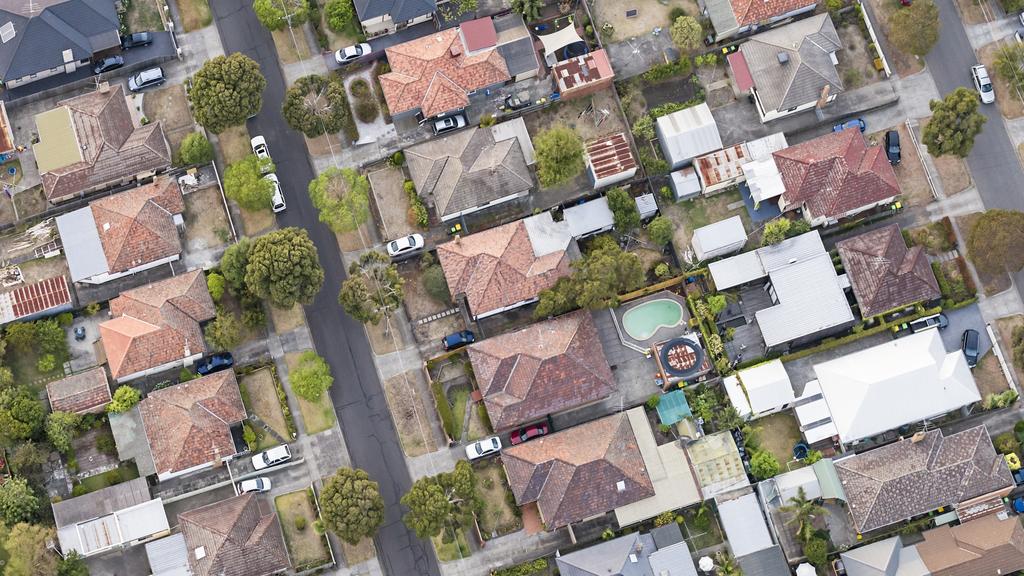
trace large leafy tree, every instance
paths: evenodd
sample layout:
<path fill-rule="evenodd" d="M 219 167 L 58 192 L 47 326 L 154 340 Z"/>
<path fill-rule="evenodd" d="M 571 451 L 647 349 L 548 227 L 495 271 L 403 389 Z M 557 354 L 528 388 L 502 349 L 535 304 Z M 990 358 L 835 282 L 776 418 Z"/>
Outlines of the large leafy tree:
<path fill-rule="evenodd" d="M 204 333 L 206 338 L 213 347 L 222 350 L 231 350 L 240 344 L 242 340 L 242 324 L 240 319 L 234 312 L 223 307 L 218 306 L 217 312 L 214 320 L 204 328 Z"/>
<path fill-rule="evenodd" d="M 48 439 L 55 449 L 62 453 L 70 453 L 72 441 L 77 434 L 78 428 L 81 422 L 81 417 L 77 414 L 68 412 L 56 411 L 49 414 L 46 419 L 45 426 L 45 431 Z"/>
<path fill-rule="evenodd" d="M 362 469 L 341 468 L 327 480 L 321 493 L 320 502 L 324 522 L 329 529 L 345 542 L 354 545 L 364 538 L 373 536 L 384 521 L 384 503 L 379 491 L 378 483 L 370 479 L 367 473 Z"/>
<path fill-rule="evenodd" d="M 579 174 L 584 169 L 583 144 L 579 136 L 570 128 L 563 126 L 555 126 L 539 134 L 534 140 L 535 153 L 538 169 L 538 177 L 542 186 L 547 187 L 554 186 L 567 181 Z"/>
<path fill-rule="evenodd" d="M 241 237 L 237 242 L 226 249 L 221 258 L 220 265 L 221 272 L 227 284 L 228 289 L 234 296 L 242 296 L 245 291 L 245 271 L 248 264 L 252 245 L 252 241 L 247 237 Z"/>
<path fill-rule="evenodd" d="M 228 56 L 219 56 L 207 61 L 193 77 L 192 86 L 188 93 L 195 117 L 198 122 L 212 132 L 219 133 L 230 126 L 241 124 L 249 117 L 258 113 L 262 105 L 262 94 L 267 82 L 260 72 L 258 63 L 241 53 L 234 53 Z"/>
<path fill-rule="evenodd" d="M 412 529 L 422 538 L 436 536 L 448 522 L 463 523 L 469 520 L 473 513 L 481 511 L 483 507 L 482 501 L 476 493 L 475 474 L 468 461 L 461 460 L 457 463 L 454 472 L 437 474 L 437 476 L 421 478 L 415 482 L 409 492 L 402 497 L 401 503 L 410 509 L 403 519 L 407 526 Z"/>
<path fill-rule="evenodd" d="M 30 521 L 39 513 L 40 501 L 25 478 L 20 476 L 16 476 L 6 480 L 0 487 L 0 519 L 9 526 L 22 522 Z"/>
<path fill-rule="evenodd" d="M 786 525 L 797 525 L 796 536 L 804 543 L 810 542 L 814 536 L 815 530 L 812 522 L 818 517 L 828 513 L 826 509 L 819 505 L 813 500 L 808 499 L 804 488 L 799 486 L 797 495 L 789 498 L 789 504 L 780 507 L 780 511 L 792 516 L 786 521 Z"/>
<path fill-rule="evenodd" d="M 259 21 L 269 30 L 274 31 L 283 29 L 287 26 L 294 27 L 300 26 L 308 20 L 308 4 L 306 0 L 253 0 L 253 9 Z"/>
<path fill-rule="evenodd" d="M 311 138 L 327 133 L 335 133 L 342 129 L 350 113 L 344 86 L 337 80 L 317 75 L 310 75 L 299 78 L 287 92 L 284 99 L 282 114 L 289 126 Z"/>
<path fill-rule="evenodd" d="M 184 138 L 179 146 L 179 161 L 181 165 L 202 164 L 206 164 L 210 162 L 214 159 L 214 151 L 212 145 L 206 137 L 201 132 L 191 132 Z"/>
<path fill-rule="evenodd" d="M 620 233 L 627 234 L 639 227 L 641 220 L 640 214 L 635 201 L 628 191 L 620 187 L 616 187 L 608 192 L 607 197 L 609 209 L 612 210 L 614 226 Z"/>
<path fill-rule="evenodd" d="M 0 390 L 0 437 L 10 440 L 19 441 L 37 437 L 43 427 L 45 419 L 45 408 L 28 387 L 15 387 Z"/>
<path fill-rule="evenodd" d="M 64 558 L 59 561 L 56 572 L 57 576 L 91 576 L 86 564 L 77 551 L 72 550 L 66 554 Z"/>
<path fill-rule="evenodd" d="M 258 238 L 253 242 L 245 272 L 245 285 L 249 293 L 259 298 L 267 298 L 273 306 L 287 309 L 298 303 L 309 304 L 319 291 L 324 281 L 324 273 L 319 263 L 317 250 L 304 229 L 291 227 L 271 232 Z"/>
<path fill-rule="evenodd" d="M 671 25 L 669 30 L 672 40 L 679 49 L 684 52 L 692 52 L 702 45 L 703 31 L 699 22 L 693 16 L 678 16 Z"/>
<path fill-rule="evenodd" d="M 751 459 L 751 472 L 755 478 L 762 480 L 773 477 L 779 473 L 780 469 L 780 465 L 776 457 L 771 452 L 764 450 L 756 452 Z"/>
<path fill-rule="evenodd" d="M 534 314 L 538 318 L 557 315 L 579 307 L 591 309 L 618 307 L 620 294 L 635 290 L 643 285 L 645 278 L 642 260 L 635 254 L 623 251 L 611 236 L 600 236 L 593 241 L 590 251 L 583 258 L 572 263 L 573 271 L 570 277 L 559 279 L 555 286 L 540 293 L 539 302 Z"/>
<path fill-rule="evenodd" d="M 404 280 L 398 273 L 397 268 L 384 253 L 377 251 L 370 251 L 361 255 L 358 261 L 352 263 L 348 269 L 349 276 L 343 284 L 339 296 L 339 302 L 348 315 L 363 323 L 377 324 L 400 306 L 404 295 Z"/>
<path fill-rule="evenodd" d="M 270 210 L 274 187 L 271 181 L 263 177 L 260 160 L 254 155 L 249 155 L 243 159 L 228 166 L 225 172 L 223 181 L 225 194 L 247 210 Z"/>
<path fill-rule="evenodd" d="M 674 234 L 674 226 L 671 220 L 664 216 L 659 215 L 652 220 L 647 227 L 647 231 L 650 238 L 653 242 L 659 246 L 666 246 L 672 242 Z"/>
<path fill-rule="evenodd" d="M 1017 90 L 1024 92 L 1024 44 L 1013 42 L 1002 45 L 997 51 L 994 68 L 996 73 L 1002 77 L 1013 87 Z"/>
<path fill-rule="evenodd" d="M 298 364 L 289 374 L 289 382 L 293 391 L 301 397 L 311 402 L 317 401 L 321 396 L 332 385 L 334 380 L 329 366 L 324 359 L 311 350 L 307 350 L 301 354 Z"/>
<path fill-rule="evenodd" d="M 539 20 L 544 4 L 544 0 L 511 0 L 511 7 L 513 11 L 522 15 L 527 22 Z"/>
<path fill-rule="evenodd" d="M 954 155 L 963 158 L 967 156 L 973 147 L 975 138 L 982 130 L 987 118 L 978 112 L 979 101 L 976 92 L 963 87 L 958 87 L 940 100 L 932 100 L 929 104 L 933 116 L 923 128 L 922 138 L 931 156 Z"/>
<path fill-rule="evenodd" d="M 335 33 L 344 33 L 354 24 L 355 12 L 354 6 L 352 0 L 328 0 L 324 8 L 324 12 L 326 17 L 327 27 Z"/>
<path fill-rule="evenodd" d="M 968 256 L 979 271 L 988 274 L 996 274 L 1004 272 L 1014 273 L 1024 267 L 1024 212 L 993 209 L 983 212 L 975 221 L 968 233 L 967 244 Z"/>
<path fill-rule="evenodd" d="M 4 572 L 5 576 L 51 576 L 58 572 L 58 563 L 59 557 L 47 548 L 47 541 L 55 539 L 54 529 L 43 526 L 20 522 L 13 525 L 3 542 L 4 547 L 9 556 Z"/>
<path fill-rule="evenodd" d="M 910 7 L 903 7 L 896 11 L 890 19 L 890 29 L 889 38 L 898 50 L 915 56 L 922 57 L 928 53 L 938 40 L 940 24 L 938 8 L 932 0 L 915 0 Z"/>
<path fill-rule="evenodd" d="M 369 192 L 370 186 L 367 178 L 350 168 L 340 169 L 332 167 L 323 172 L 309 184 L 309 195 L 314 206 L 318 209 L 320 221 L 326 223 L 335 233 L 345 233 L 354 231 L 369 219 Z"/>

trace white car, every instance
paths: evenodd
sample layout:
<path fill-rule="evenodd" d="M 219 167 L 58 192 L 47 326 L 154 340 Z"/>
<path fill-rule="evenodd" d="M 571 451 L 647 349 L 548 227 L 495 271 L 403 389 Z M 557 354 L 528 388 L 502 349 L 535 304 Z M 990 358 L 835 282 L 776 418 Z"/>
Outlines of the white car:
<path fill-rule="evenodd" d="M 502 446 L 501 442 L 498 436 L 493 436 L 476 442 L 467 446 L 466 451 L 467 458 L 471 461 L 495 454 L 501 450 Z"/>
<path fill-rule="evenodd" d="M 389 256 L 393 258 L 403 256 L 421 250 L 425 245 L 423 236 L 417 233 L 391 241 L 387 244 L 386 248 Z"/>
<path fill-rule="evenodd" d="M 971 67 L 971 74 L 976 89 L 979 93 L 982 104 L 988 104 L 994 103 L 996 98 L 991 80 L 984 65 L 979 64 Z"/>
<path fill-rule="evenodd" d="M 273 166 L 272 161 L 267 144 L 263 136 L 259 135 L 251 138 L 251 147 L 254 154 L 259 160 L 261 168 L 261 172 L 265 174 L 271 171 Z"/>
<path fill-rule="evenodd" d="M 272 197 L 272 209 L 274 213 L 278 213 L 282 212 L 286 209 L 286 205 L 285 201 L 279 180 L 275 173 L 270 173 L 263 177 L 264 179 L 273 183 L 274 189 Z"/>
<path fill-rule="evenodd" d="M 239 494 L 244 494 L 250 492 L 267 492 L 271 490 L 272 486 L 271 479 L 264 477 L 260 477 L 242 481 L 238 485 Z"/>
<path fill-rule="evenodd" d="M 371 53 L 372 49 L 370 45 L 366 43 L 361 43 L 356 45 L 346 47 L 339 50 L 335 53 L 335 60 L 340 65 L 346 64 Z"/>
<path fill-rule="evenodd" d="M 282 445 L 270 449 L 254 456 L 251 459 L 254 469 L 261 470 L 284 463 L 291 459 L 290 448 L 286 445 Z"/>

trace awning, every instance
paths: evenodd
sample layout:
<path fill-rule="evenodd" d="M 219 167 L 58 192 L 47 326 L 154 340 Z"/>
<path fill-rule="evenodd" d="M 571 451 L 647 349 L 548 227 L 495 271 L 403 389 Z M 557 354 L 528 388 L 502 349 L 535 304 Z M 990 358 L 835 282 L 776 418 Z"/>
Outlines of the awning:
<path fill-rule="evenodd" d="M 675 390 L 661 396 L 661 399 L 657 407 L 658 416 L 662 424 L 668 425 L 672 425 L 688 417 L 692 417 L 692 413 L 683 390 Z"/>
<path fill-rule="evenodd" d="M 822 498 L 827 499 L 838 499 L 843 501 L 847 501 L 844 490 L 836 472 L 832 459 L 822 459 L 812 465 L 821 489 Z"/>
<path fill-rule="evenodd" d="M 557 51 L 565 47 L 578 42 L 583 42 L 583 40 L 576 31 L 574 22 L 570 22 L 569 25 L 553 33 L 538 36 L 544 47 L 546 60 L 550 63 L 558 62 Z"/>
<path fill-rule="evenodd" d="M 733 76 L 740 92 L 744 92 L 755 86 L 748 65 L 742 52 L 738 51 L 727 56 L 727 60 L 733 72 Z"/>

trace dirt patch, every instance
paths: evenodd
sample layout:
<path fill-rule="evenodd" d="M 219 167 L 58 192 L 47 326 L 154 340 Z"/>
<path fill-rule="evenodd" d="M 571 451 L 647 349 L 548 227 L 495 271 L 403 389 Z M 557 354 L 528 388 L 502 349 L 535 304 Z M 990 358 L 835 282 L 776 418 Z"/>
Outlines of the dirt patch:
<path fill-rule="evenodd" d="M 306 434 L 311 435 L 330 429 L 336 421 L 336 415 L 328 393 L 323 393 L 316 402 L 310 402 L 295 393 L 294 397 L 298 404 L 302 417 Z M 301 355 L 304 351 L 285 353 L 285 359 L 289 372 L 297 366 Z"/>
<path fill-rule="evenodd" d="M 530 135 L 534 138 L 545 130 L 556 125 L 564 125 L 574 130 L 586 142 L 605 135 L 621 132 L 627 129 L 624 119 L 620 116 L 614 96 L 614 88 L 610 87 L 595 93 L 589 98 L 581 98 L 574 100 L 564 101 L 538 112 L 529 114 L 524 117 Z M 599 112 L 580 114 L 592 104 L 595 111 L 606 110 L 610 113 L 606 116 Z"/>
<path fill-rule="evenodd" d="M 992 296 L 1001 292 L 1007 289 L 1011 286 L 1011 281 L 1009 275 L 1005 273 L 992 275 L 984 273 L 980 270 L 975 269 L 982 284 L 982 288 L 986 296 Z M 965 234 L 969 235 L 975 221 L 981 214 L 971 214 L 956 219 L 961 231 Z M 966 259 L 966 249 L 964 256 Z"/>
<path fill-rule="evenodd" d="M 612 34 L 603 36 L 605 42 L 618 41 L 633 37 L 648 35 L 655 27 L 662 27 L 666 33 L 671 23 L 669 14 L 673 8 L 680 7 L 690 16 L 699 17 L 700 12 L 695 0 L 678 0 L 671 2 L 638 2 L 634 0 L 604 0 L 593 3 L 591 8 L 595 21 L 594 29 L 599 31 L 605 22 L 610 23 L 614 28 Z M 637 10 L 636 16 L 627 17 L 627 10 Z"/>
<path fill-rule="evenodd" d="M 314 52 L 308 44 L 305 29 L 307 25 L 293 29 L 285 28 L 271 33 L 276 47 L 279 59 L 282 64 L 289 64 L 310 58 Z"/>
<path fill-rule="evenodd" d="M 276 224 L 276 220 L 273 213 L 270 209 L 251 211 L 239 207 L 239 212 L 241 216 L 242 235 L 253 237 L 260 235 L 274 228 Z"/>
<path fill-rule="evenodd" d="M 1024 382 L 1024 366 L 1017 366 L 1013 359 L 1012 337 L 1014 329 L 1024 325 L 1024 315 L 1015 315 L 997 319 L 995 323 L 1001 349 L 1005 359 L 1012 367 L 1017 383 Z"/>
<path fill-rule="evenodd" d="M 899 182 L 903 203 L 908 206 L 924 206 L 934 200 L 921 159 L 916 148 L 912 143 L 906 124 L 901 122 L 895 126 L 869 134 L 868 139 L 871 144 L 884 145 L 884 133 L 891 129 L 896 129 L 900 137 L 902 159 L 900 163 L 893 168 Z M 921 124 L 927 124 L 927 119 L 922 119 Z"/>
<path fill-rule="evenodd" d="M 890 28 L 890 18 L 900 7 L 898 0 L 868 0 L 872 9 L 873 24 L 877 24 L 876 32 L 888 37 Z M 890 48 L 886 54 L 887 59 L 894 72 L 904 77 L 917 73 L 923 69 L 923 61 L 910 54 L 904 54 L 890 44 Z"/>
<path fill-rule="evenodd" d="M 162 123 L 173 154 L 177 154 L 181 141 L 194 130 L 194 123 L 188 105 L 184 85 L 173 85 L 146 94 L 143 100 L 143 115 L 151 121 L 158 121 Z"/>
<path fill-rule="evenodd" d="M 959 10 L 961 20 L 966 24 L 979 24 L 987 22 L 986 11 L 991 16 L 992 10 L 991 6 L 982 7 L 983 0 L 956 0 L 956 4 Z"/>
<path fill-rule="evenodd" d="M 208 0 L 176 0 L 181 16 L 183 28 L 187 32 L 206 27 L 212 23 L 212 17 L 209 5 Z"/>
<path fill-rule="evenodd" d="M 401 274 L 406 281 L 404 287 L 404 303 L 408 315 L 413 322 L 414 334 L 418 342 L 430 342 L 437 341 L 447 335 L 465 328 L 461 314 L 455 314 L 421 324 L 416 324 L 418 320 L 449 309 L 454 305 L 450 302 L 440 302 L 431 297 L 426 291 L 422 283 L 422 271 L 418 261 L 403 263 L 399 270 Z"/>
<path fill-rule="evenodd" d="M 993 42 L 976 51 L 979 62 L 985 65 L 993 79 L 996 96 L 996 103 L 1002 116 L 1008 119 L 1018 118 L 1024 115 L 1024 103 L 1021 96 L 997 70 L 995 66 L 996 53 L 1003 44 L 999 42 Z"/>
<path fill-rule="evenodd" d="M 336 238 L 339 246 L 342 252 L 351 252 L 361 250 L 367 248 L 368 244 L 372 244 L 372 236 L 369 229 L 370 223 L 369 221 L 362 225 L 354 232 L 342 234 L 336 234 Z"/>
<path fill-rule="evenodd" d="M 382 320 L 379 324 L 375 325 L 371 324 L 366 324 L 366 330 L 374 353 L 378 355 L 382 355 L 390 353 L 405 347 L 401 332 L 392 326 L 388 331 L 388 321 Z"/>
<path fill-rule="evenodd" d="M 342 136 L 342 132 L 331 134 L 325 134 L 314 138 L 304 137 L 310 155 L 316 157 L 332 155 L 332 153 L 337 154 L 345 145 Z"/>
<path fill-rule="evenodd" d="M 673 242 L 677 250 L 686 251 L 689 247 L 692 235 L 695 229 L 739 214 L 747 231 L 753 230 L 749 215 L 744 206 L 739 206 L 733 209 L 728 208 L 730 204 L 734 204 L 742 200 L 740 192 L 736 190 L 708 197 L 701 197 L 664 206 L 663 214 L 674 222 L 675 228 Z"/>
<path fill-rule="evenodd" d="M 785 469 L 787 463 L 793 459 L 793 448 L 801 439 L 799 425 L 794 417 L 788 413 L 778 413 L 757 420 L 754 425 L 758 432 L 758 438 L 760 442 L 760 448 L 771 452 Z"/>
<path fill-rule="evenodd" d="M 418 394 L 413 383 L 417 375 L 411 371 L 404 374 L 400 374 L 384 381 L 384 390 L 392 416 L 402 444 L 403 450 L 407 456 L 412 457 L 432 452 L 437 449 L 429 429 L 430 423 L 425 402 L 427 401 Z"/>
<path fill-rule="evenodd" d="M 217 187 L 210 187 L 196 191 L 184 196 L 185 204 L 185 242 L 189 251 L 199 251 L 218 247 L 227 244 L 231 238 L 230 225 L 225 211 L 222 197 Z"/>
<path fill-rule="evenodd" d="M 325 537 L 317 534 L 311 525 L 318 518 L 314 504 L 310 500 L 309 494 L 305 489 L 276 497 L 274 502 L 276 507 L 288 552 L 292 565 L 301 570 L 318 566 L 330 562 L 330 555 L 327 549 Z M 302 530 L 298 528 L 297 522 L 301 522 Z"/>
<path fill-rule="evenodd" d="M 882 74 L 876 71 L 874 64 L 875 53 L 873 48 L 868 48 L 869 41 L 865 38 L 857 24 L 848 24 L 838 29 L 841 44 L 844 48 L 839 53 L 839 64 L 837 68 L 845 90 L 849 91 L 882 80 Z"/>
<path fill-rule="evenodd" d="M 984 398 L 991 394 L 999 394 L 1009 389 L 1009 385 L 998 360 L 993 352 L 988 352 L 978 363 L 973 371 L 973 375 L 981 397 Z"/>
<path fill-rule="evenodd" d="M 269 309 L 275 333 L 284 334 L 306 325 L 304 311 L 301 305 L 296 304 L 292 308 L 285 310 L 270 305 Z"/>
<path fill-rule="evenodd" d="M 60 257 L 56 258 L 38 258 L 19 264 L 19 268 L 21 269 L 25 284 L 29 284 L 59 275 L 63 275 L 68 273 L 68 266 L 65 258 Z"/>
<path fill-rule="evenodd" d="M 380 229 L 385 238 L 396 238 L 410 234 L 417 230 L 408 220 L 409 203 L 408 196 L 404 189 L 405 174 L 401 168 L 390 167 L 372 172 L 367 176 L 370 181 Z"/>
<path fill-rule="evenodd" d="M 730 85 L 712 89 L 706 93 L 706 102 L 711 109 L 714 109 L 726 106 L 735 102 L 736 98 L 730 82 Z"/>
<path fill-rule="evenodd" d="M 475 467 L 477 479 L 477 492 L 479 496 L 485 503 L 485 508 L 479 519 L 480 527 L 485 537 L 496 537 L 517 531 L 522 528 L 522 522 L 515 507 L 509 502 L 514 502 L 509 496 L 509 489 L 504 471 L 500 463 L 496 460 L 490 460 L 484 465 Z"/>
<path fill-rule="evenodd" d="M 253 372 L 242 377 L 239 383 L 248 402 L 248 407 L 261 421 L 269 426 L 281 437 L 286 439 L 290 437 L 281 406 L 278 400 L 274 378 L 269 368 L 265 368 Z"/>
<path fill-rule="evenodd" d="M 227 164 L 231 164 L 241 160 L 252 153 L 250 142 L 250 136 L 245 125 L 229 126 L 217 136 L 219 147 L 223 157 L 223 161 Z"/>
<path fill-rule="evenodd" d="M 23 220 L 28 217 L 44 212 L 49 206 L 41 185 L 27 190 L 20 191 L 14 196 L 13 205 L 17 210 L 17 215 L 19 219 Z M 0 197 L 0 220 L 5 221 L 14 221 L 13 213 L 14 211 L 10 202 L 6 198 L 6 194 Z"/>
<path fill-rule="evenodd" d="M 156 31 L 163 30 L 163 23 L 160 14 L 160 8 L 155 0 L 136 0 L 130 3 L 126 16 L 126 24 L 129 32 Z"/>
<path fill-rule="evenodd" d="M 927 254 L 936 256 L 949 251 L 955 248 L 955 242 L 951 242 L 951 238 L 943 221 L 932 222 L 915 228 L 904 229 L 905 234 L 913 245 L 921 246 Z"/>
<path fill-rule="evenodd" d="M 950 196 L 966 189 L 971 185 L 971 177 L 965 161 L 961 158 L 951 155 L 944 155 L 946 156 L 933 157 L 933 162 L 939 174 L 943 187 L 943 191 L 946 196 Z"/>
<path fill-rule="evenodd" d="M 342 551 L 347 564 L 350 567 L 366 562 L 371 559 L 376 557 L 376 550 L 372 539 L 368 538 L 363 538 L 355 547 L 341 540 Z"/>

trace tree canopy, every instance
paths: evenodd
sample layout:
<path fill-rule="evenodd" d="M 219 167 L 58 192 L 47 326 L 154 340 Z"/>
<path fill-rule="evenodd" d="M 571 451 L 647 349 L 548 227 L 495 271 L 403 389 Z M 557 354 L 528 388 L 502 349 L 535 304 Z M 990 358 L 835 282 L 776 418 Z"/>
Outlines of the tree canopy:
<path fill-rule="evenodd" d="M 328 28 L 334 32 L 340 34 L 345 32 L 355 24 L 355 10 L 352 0 L 328 0 L 324 8 L 324 12 Z"/>
<path fill-rule="evenodd" d="M 916 0 L 909 6 L 899 8 L 890 18 L 890 27 L 889 38 L 898 50 L 914 56 L 923 57 L 929 52 L 938 40 L 940 25 L 938 8 L 932 0 Z"/>
<path fill-rule="evenodd" d="M 191 132 L 184 138 L 179 146 L 179 161 L 181 165 L 202 164 L 206 164 L 210 162 L 214 159 L 214 151 L 212 145 L 206 137 L 201 132 Z"/>
<path fill-rule="evenodd" d="M 792 516 L 786 521 L 787 525 L 796 525 L 796 536 L 802 542 L 807 543 L 814 537 L 815 529 L 813 522 L 816 517 L 829 513 L 825 509 L 812 500 L 808 499 L 804 488 L 800 486 L 797 495 L 788 499 L 789 504 L 780 507 L 779 510 Z"/>
<path fill-rule="evenodd" d="M 262 105 L 262 94 L 267 82 L 260 72 L 258 64 L 249 57 L 237 52 L 227 56 L 218 56 L 205 62 L 193 77 L 192 86 L 188 93 L 196 121 L 214 133 L 220 133 L 228 127 L 244 123 L 246 119 L 258 113 Z"/>
<path fill-rule="evenodd" d="M 579 174 L 584 169 L 583 144 L 579 136 L 570 128 L 560 125 L 541 132 L 534 140 L 535 154 L 538 170 L 538 177 L 542 186 L 547 187 L 554 186 L 567 181 Z"/>
<path fill-rule="evenodd" d="M 77 551 L 72 550 L 66 554 L 64 558 L 59 561 L 56 572 L 57 576 L 90 576 L 88 568 L 84 561 L 80 556 Z"/>
<path fill-rule="evenodd" d="M 302 25 L 309 18 L 308 4 L 306 0 L 253 0 L 253 9 L 259 21 L 269 30 L 274 31 L 283 29 L 289 26 L 294 28 Z"/>
<path fill-rule="evenodd" d="M 978 112 L 979 100 L 975 92 L 964 87 L 958 87 L 940 100 L 933 100 L 928 103 L 933 115 L 923 129 L 922 139 L 928 151 L 932 156 L 953 155 L 965 158 L 973 147 L 975 138 L 982 130 L 987 118 Z"/>
<path fill-rule="evenodd" d="M 312 202 L 319 212 L 319 219 L 337 233 L 353 232 L 369 218 L 369 193 L 370 187 L 368 178 L 349 168 L 339 169 L 332 166 L 309 183 L 308 191 Z"/>
<path fill-rule="evenodd" d="M 0 517 L 7 525 L 11 526 L 17 523 L 31 521 L 39 511 L 40 503 L 39 499 L 33 491 L 26 478 L 20 476 L 16 476 L 6 480 L 0 487 Z"/>
<path fill-rule="evenodd" d="M 247 267 L 252 246 L 252 241 L 247 237 L 240 237 L 236 243 L 228 247 L 221 257 L 220 270 L 227 284 L 228 289 L 234 296 L 241 296 L 245 291 L 245 271 Z"/>
<path fill-rule="evenodd" d="M 310 75 L 299 78 L 286 92 L 282 109 L 282 114 L 289 126 L 311 138 L 327 133 L 336 133 L 342 129 L 350 113 L 345 89 L 340 81 L 317 75 Z"/>
<path fill-rule="evenodd" d="M 994 66 L 995 73 L 1002 77 L 1013 87 L 1018 91 L 1024 92 L 1024 44 L 1012 42 L 1000 46 L 997 51 Z"/>
<path fill-rule="evenodd" d="M 138 390 L 128 385 L 121 385 L 115 391 L 112 397 L 112 401 L 108 404 L 107 409 L 108 413 L 123 413 L 129 411 L 140 401 L 141 395 Z"/>
<path fill-rule="evenodd" d="M 274 186 L 271 181 L 263 177 L 260 160 L 254 155 L 248 155 L 243 159 L 228 166 L 225 172 L 223 181 L 225 194 L 247 210 L 271 210 L 271 201 L 274 191 Z"/>
<path fill-rule="evenodd" d="M 376 325 L 400 306 L 404 295 L 404 280 L 399 274 L 396 267 L 385 253 L 377 251 L 370 251 L 361 255 L 358 261 L 352 263 L 348 271 L 349 275 L 342 286 L 338 299 L 345 312 L 362 323 L 371 323 Z"/>
<path fill-rule="evenodd" d="M 379 491 L 378 483 L 370 479 L 367 473 L 362 469 L 339 468 L 337 472 L 327 480 L 321 493 L 320 502 L 323 518 L 327 527 L 345 542 L 354 545 L 364 538 L 373 536 L 384 521 L 384 503 Z"/>
<path fill-rule="evenodd" d="M 2 539 L 3 545 L 9 556 L 4 572 L 5 576 L 48 576 L 57 573 L 59 557 L 47 548 L 47 540 L 55 540 L 56 535 L 52 528 L 22 522 L 13 524 L 8 533 L 6 539 Z"/>
<path fill-rule="evenodd" d="M 607 199 L 609 208 L 613 215 L 614 228 L 619 232 L 623 234 L 627 234 L 639 227 L 641 220 L 640 214 L 635 201 L 630 193 L 626 190 L 617 186 L 607 193 Z"/>
<path fill-rule="evenodd" d="M 595 238 L 590 251 L 580 259 L 572 263 L 573 271 L 570 277 L 559 279 L 555 286 L 540 293 L 539 302 L 534 314 L 536 318 L 558 315 L 578 307 L 596 309 L 615 307 L 619 302 L 618 295 L 637 289 L 643 285 L 645 278 L 642 261 L 636 254 L 623 251 L 613 239 L 606 235 Z"/>
<path fill-rule="evenodd" d="M 672 242 L 674 234 L 674 226 L 671 220 L 664 216 L 659 215 L 649 222 L 647 227 L 647 231 L 650 238 L 653 242 L 659 246 L 667 246 Z"/>
<path fill-rule="evenodd" d="M 81 417 L 77 414 L 68 412 L 56 411 L 49 414 L 46 419 L 45 426 L 45 431 L 48 439 L 55 449 L 62 453 L 66 454 L 70 452 L 72 447 L 71 445 L 72 441 L 77 434 L 78 428 L 81 422 Z"/>
<path fill-rule="evenodd" d="M 329 366 L 324 359 L 311 350 L 307 350 L 301 354 L 297 366 L 289 374 L 289 380 L 292 390 L 301 397 L 311 402 L 315 402 L 330 388 L 334 380 Z"/>
<path fill-rule="evenodd" d="M 780 469 L 780 465 L 776 457 L 771 452 L 764 450 L 756 452 L 751 459 L 751 472 L 756 479 L 761 480 L 773 477 L 779 473 Z"/>
<path fill-rule="evenodd" d="M 992 275 L 1007 272 L 1012 274 L 1024 268 L 1024 252 L 1021 248 L 1024 244 L 1024 212 L 994 209 L 985 211 L 977 218 L 968 232 L 967 245 L 968 257 L 980 272 Z"/>
<path fill-rule="evenodd" d="M 475 473 L 467 460 L 459 460 L 453 472 L 437 474 L 437 476 L 420 478 L 402 498 L 401 503 L 410 509 L 403 518 L 405 524 L 416 532 L 417 536 L 423 538 L 437 536 L 448 522 L 463 523 L 467 521 L 473 512 L 482 510 L 484 504 L 476 492 Z"/>
<path fill-rule="evenodd" d="M 205 337 L 214 348 L 222 350 L 230 350 L 242 343 L 242 324 L 240 318 L 232 311 L 219 305 L 214 320 L 205 326 L 204 331 Z"/>
<path fill-rule="evenodd" d="M 0 437 L 16 441 L 29 439 L 37 437 L 43 428 L 45 417 L 45 409 L 43 405 L 28 387 L 21 386 L 0 390 Z"/>
<path fill-rule="evenodd" d="M 545 1 L 541 0 L 511 0 L 511 7 L 513 11 L 522 15 L 527 22 L 538 20 Z"/>
<path fill-rule="evenodd" d="M 669 31 L 674 44 L 683 52 L 692 52 L 701 46 L 703 39 L 703 31 L 701 25 L 694 17 L 688 16 L 678 16 L 671 25 Z M 681 56 L 683 59 L 687 56 Z"/>
<path fill-rule="evenodd" d="M 269 299 L 272 305 L 281 308 L 290 308 L 297 303 L 310 304 L 324 282 L 324 273 L 319 263 L 317 250 L 305 229 L 291 227 L 274 231 L 258 238 L 252 244 L 245 273 L 245 284 L 248 292 L 257 297 Z"/>

